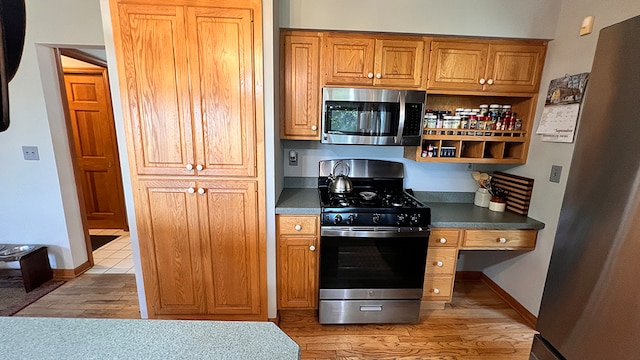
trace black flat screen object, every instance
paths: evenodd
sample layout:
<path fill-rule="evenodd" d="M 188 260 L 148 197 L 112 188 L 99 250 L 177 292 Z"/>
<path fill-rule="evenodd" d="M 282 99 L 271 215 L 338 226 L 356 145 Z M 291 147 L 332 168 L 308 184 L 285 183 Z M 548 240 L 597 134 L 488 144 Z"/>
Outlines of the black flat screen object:
<path fill-rule="evenodd" d="M 9 126 L 9 107 L 8 84 L 13 78 L 18 68 L 22 56 L 25 38 L 26 24 L 26 12 L 24 0 L 0 0 L 0 107 L 0 132 L 7 130 Z"/>

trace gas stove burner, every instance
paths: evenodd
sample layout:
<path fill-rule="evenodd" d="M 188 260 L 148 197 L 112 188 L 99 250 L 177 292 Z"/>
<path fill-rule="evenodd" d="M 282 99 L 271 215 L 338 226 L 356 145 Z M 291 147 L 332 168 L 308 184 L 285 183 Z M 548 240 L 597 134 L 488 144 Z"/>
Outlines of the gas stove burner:
<path fill-rule="evenodd" d="M 363 191 L 359 193 L 362 198 L 366 201 L 372 200 L 378 195 L 374 192 L 370 191 Z"/>

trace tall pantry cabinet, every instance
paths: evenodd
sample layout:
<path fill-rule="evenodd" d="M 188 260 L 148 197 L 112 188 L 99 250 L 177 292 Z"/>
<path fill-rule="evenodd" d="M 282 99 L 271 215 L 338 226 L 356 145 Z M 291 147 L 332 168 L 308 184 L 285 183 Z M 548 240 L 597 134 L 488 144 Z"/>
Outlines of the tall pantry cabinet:
<path fill-rule="evenodd" d="M 160 2 L 149 0 L 110 0 L 110 4 L 122 98 L 147 305 L 150 318 L 189 318 L 235 320 L 267 320 L 266 253 L 263 129 L 264 125 L 262 84 L 262 43 L 261 2 L 257 0 L 172 0 Z"/>

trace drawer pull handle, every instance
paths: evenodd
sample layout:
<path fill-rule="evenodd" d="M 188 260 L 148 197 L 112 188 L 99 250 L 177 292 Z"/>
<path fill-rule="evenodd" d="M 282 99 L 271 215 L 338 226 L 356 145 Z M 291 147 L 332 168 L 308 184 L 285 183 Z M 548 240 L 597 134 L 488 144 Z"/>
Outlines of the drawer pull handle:
<path fill-rule="evenodd" d="M 296 224 L 294 228 L 296 231 L 301 231 L 302 227 L 300 226 L 302 225 Z"/>
<path fill-rule="evenodd" d="M 365 305 L 361 305 L 360 307 L 360 311 L 365 312 L 370 311 L 374 311 L 379 312 L 383 310 L 382 306 L 368 305 L 370 306 Z"/>
<path fill-rule="evenodd" d="M 439 241 L 441 244 L 445 244 L 447 241 L 447 239 L 445 238 L 440 238 Z"/>
<path fill-rule="evenodd" d="M 194 168 L 192 164 L 187 164 L 186 167 L 187 170 L 193 170 L 193 168 Z"/>
<path fill-rule="evenodd" d="M 439 267 L 442 267 L 443 266 L 443 262 L 441 261 L 436 261 L 438 262 L 435 263 L 433 264 Z"/>
<path fill-rule="evenodd" d="M 317 126 L 316 125 L 312 125 L 311 128 L 312 131 L 316 131 L 317 130 Z"/>
<path fill-rule="evenodd" d="M 204 190 L 206 189 L 200 188 L 197 190 L 198 194 L 202 195 L 205 194 L 206 191 Z"/>
<path fill-rule="evenodd" d="M 505 244 L 507 241 L 507 239 L 503 237 L 500 238 L 496 241 L 500 243 L 502 244 Z"/>
<path fill-rule="evenodd" d="M 195 193 L 195 189 L 192 187 L 191 187 L 187 189 L 187 192 L 191 194 L 194 194 Z"/>
<path fill-rule="evenodd" d="M 434 294 L 438 294 L 440 293 L 440 289 L 436 288 L 434 288 L 433 291 Z"/>
<path fill-rule="evenodd" d="M 484 85 L 486 82 L 487 81 L 483 78 L 482 78 L 480 79 L 479 80 L 479 84 Z"/>
<path fill-rule="evenodd" d="M 374 75 L 372 72 L 369 72 L 367 75 L 368 78 L 371 79 L 375 76 Z"/>
<path fill-rule="evenodd" d="M 492 85 L 494 82 L 494 80 L 492 79 L 488 79 L 487 82 L 488 85 Z"/>
<path fill-rule="evenodd" d="M 309 247 L 310 251 L 313 251 L 311 252 L 315 251 L 316 247 L 315 249 L 315 246 L 312 245 Z"/>
<path fill-rule="evenodd" d="M 196 167 L 196 168 L 198 171 L 202 171 L 204 168 L 205 167 L 201 164 L 198 164 Z"/>

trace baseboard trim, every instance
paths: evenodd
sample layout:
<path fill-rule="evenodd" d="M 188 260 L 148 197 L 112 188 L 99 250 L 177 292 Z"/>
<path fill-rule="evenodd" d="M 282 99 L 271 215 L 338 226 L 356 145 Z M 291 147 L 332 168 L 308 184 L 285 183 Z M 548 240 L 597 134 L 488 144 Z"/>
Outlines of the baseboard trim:
<path fill-rule="evenodd" d="M 514 298 L 486 275 L 479 271 L 463 271 L 459 272 L 456 272 L 456 281 L 482 281 L 495 293 L 523 318 L 526 323 L 534 329 L 536 329 L 537 317 L 530 312 Z"/>
<path fill-rule="evenodd" d="M 75 279 L 77 277 L 91 268 L 91 265 L 88 261 L 73 269 L 53 269 L 53 278 L 56 280 L 62 280 L 66 281 Z"/>
<path fill-rule="evenodd" d="M 276 324 L 274 325 L 279 325 L 280 321 L 280 312 L 281 311 L 277 310 L 276 317 L 274 318 L 268 318 L 268 322 L 272 322 Z"/>

